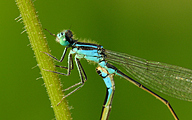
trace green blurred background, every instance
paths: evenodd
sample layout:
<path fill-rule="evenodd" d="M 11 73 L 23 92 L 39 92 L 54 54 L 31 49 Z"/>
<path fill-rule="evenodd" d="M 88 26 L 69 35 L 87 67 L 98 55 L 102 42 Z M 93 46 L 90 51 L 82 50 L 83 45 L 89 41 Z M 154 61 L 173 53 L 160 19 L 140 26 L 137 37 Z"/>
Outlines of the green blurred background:
<path fill-rule="evenodd" d="M 107 49 L 123 52 L 146 59 L 168 63 L 192 69 L 192 1 L 186 0 L 150 0 L 146 1 L 134 0 L 99 0 L 95 1 L 85 0 L 62 0 L 54 1 L 52 0 L 40 1 L 39 0 L 34 2 L 41 22 L 44 28 L 48 29 L 53 33 L 57 33 L 64 29 L 69 29 L 73 30 L 77 38 L 82 39 L 93 40 L 104 46 Z M 0 91 L 0 120 L 54 120 L 54 115 L 42 79 L 35 80 L 41 76 L 39 68 L 35 67 L 37 64 L 26 33 L 20 34 L 23 30 L 23 24 L 14 20 L 20 14 L 14 1 L 10 1 L 0 0 L 0 13 L 1 17 L 0 22 L 1 27 L 0 31 L 1 33 L 0 38 L 1 42 L 0 47 L 1 54 Z M 123 79 L 115 76 L 116 89 L 112 109 L 109 119 L 114 120 L 173 120 L 171 113 L 165 105 L 151 95 L 140 89 Z M 67 99 L 71 109 L 72 116 L 74 120 L 98 120 L 99 118 L 106 91 L 104 83 L 100 77 L 96 74 L 95 69 L 96 65 L 89 64 L 83 59 L 82 64 L 87 73 L 88 79 L 83 88 L 71 95 Z M 168 96 L 155 91 L 170 102 L 172 106 L 181 120 L 188 120 L 192 118 L 192 102 L 183 101 Z M 45 31 L 48 42 L 54 56 L 60 58 L 64 48 L 54 41 L 55 38 Z M 78 73 L 75 67 L 70 77 L 60 76 L 64 85 L 64 89 L 79 81 Z M 67 61 L 63 61 L 65 66 Z"/>

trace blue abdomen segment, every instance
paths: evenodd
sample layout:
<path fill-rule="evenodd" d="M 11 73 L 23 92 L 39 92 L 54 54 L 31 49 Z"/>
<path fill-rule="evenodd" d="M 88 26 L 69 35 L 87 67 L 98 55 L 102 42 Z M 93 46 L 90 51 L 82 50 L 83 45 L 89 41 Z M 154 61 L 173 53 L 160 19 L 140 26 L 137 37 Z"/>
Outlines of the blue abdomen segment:
<path fill-rule="evenodd" d="M 104 81 L 107 88 L 113 87 L 112 86 L 112 85 L 111 81 L 109 77 L 105 77 L 107 78 L 103 78 Z M 111 93 L 111 91 L 107 91 L 110 93 Z"/>
<path fill-rule="evenodd" d="M 112 102 L 115 90 L 115 84 L 113 78 L 114 74 L 109 74 L 108 70 L 100 66 L 96 68 L 97 73 L 102 77 L 107 88 L 107 91 L 105 99 L 103 106 L 102 112 L 101 114 L 101 118 L 99 119 L 104 120 L 108 120 L 108 119 L 110 112 L 112 104 Z"/>

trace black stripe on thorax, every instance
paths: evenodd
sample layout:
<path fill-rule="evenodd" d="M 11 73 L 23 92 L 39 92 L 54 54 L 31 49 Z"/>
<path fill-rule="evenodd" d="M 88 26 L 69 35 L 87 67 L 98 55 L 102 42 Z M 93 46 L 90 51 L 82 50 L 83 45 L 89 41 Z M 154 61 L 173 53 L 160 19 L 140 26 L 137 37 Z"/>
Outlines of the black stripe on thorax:
<path fill-rule="evenodd" d="M 88 45 L 98 46 L 98 44 L 89 43 L 83 42 L 76 42 L 77 44 Z"/>
<path fill-rule="evenodd" d="M 101 48 L 101 45 L 94 44 L 90 43 L 78 42 L 76 42 L 73 46 L 73 48 L 77 48 L 79 50 L 100 50 L 104 48 Z"/>

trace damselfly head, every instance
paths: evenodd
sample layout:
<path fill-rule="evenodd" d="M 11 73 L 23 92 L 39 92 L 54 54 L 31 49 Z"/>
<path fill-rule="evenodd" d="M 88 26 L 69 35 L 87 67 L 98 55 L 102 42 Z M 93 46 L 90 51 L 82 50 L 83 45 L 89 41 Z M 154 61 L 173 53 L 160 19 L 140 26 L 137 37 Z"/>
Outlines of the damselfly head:
<path fill-rule="evenodd" d="M 73 35 L 72 32 L 69 30 L 64 30 L 64 31 L 57 34 L 56 41 L 58 42 L 63 46 L 67 46 L 74 40 L 72 39 Z"/>

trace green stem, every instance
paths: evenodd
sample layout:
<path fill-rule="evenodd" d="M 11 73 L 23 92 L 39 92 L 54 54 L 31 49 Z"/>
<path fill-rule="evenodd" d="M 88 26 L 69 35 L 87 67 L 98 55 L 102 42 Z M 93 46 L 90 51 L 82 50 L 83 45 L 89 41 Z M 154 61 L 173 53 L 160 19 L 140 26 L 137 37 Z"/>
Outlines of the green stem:
<path fill-rule="evenodd" d="M 54 68 L 53 60 L 48 56 L 41 52 L 48 52 L 49 54 L 49 49 L 46 41 L 45 36 L 42 31 L 42 26 L 38 19 L 32 0 L 16 0 L 16 3 L 20 11 L 21 17 L 22 15 L 23 22 L 29 38 L 31 46 L 34 51 L 38 65 L 40 69 L 42 76 L 44 80 L 48 95 L 50 99 L 52 108 L 53 108 L 55 115 L 56 119 L 59 120 L 67 120 L 72 119 L 68 107 L 67 103 L 65 100 L 58 106 L 57 107 L 57 103 L 61 100 L 64 95 L 61 88 L 59 79 L 57 75 L 51 72 L 44 71 L 43 69 L 52 70 L 50 71 L 55 71 L 55 66 Z"/>

